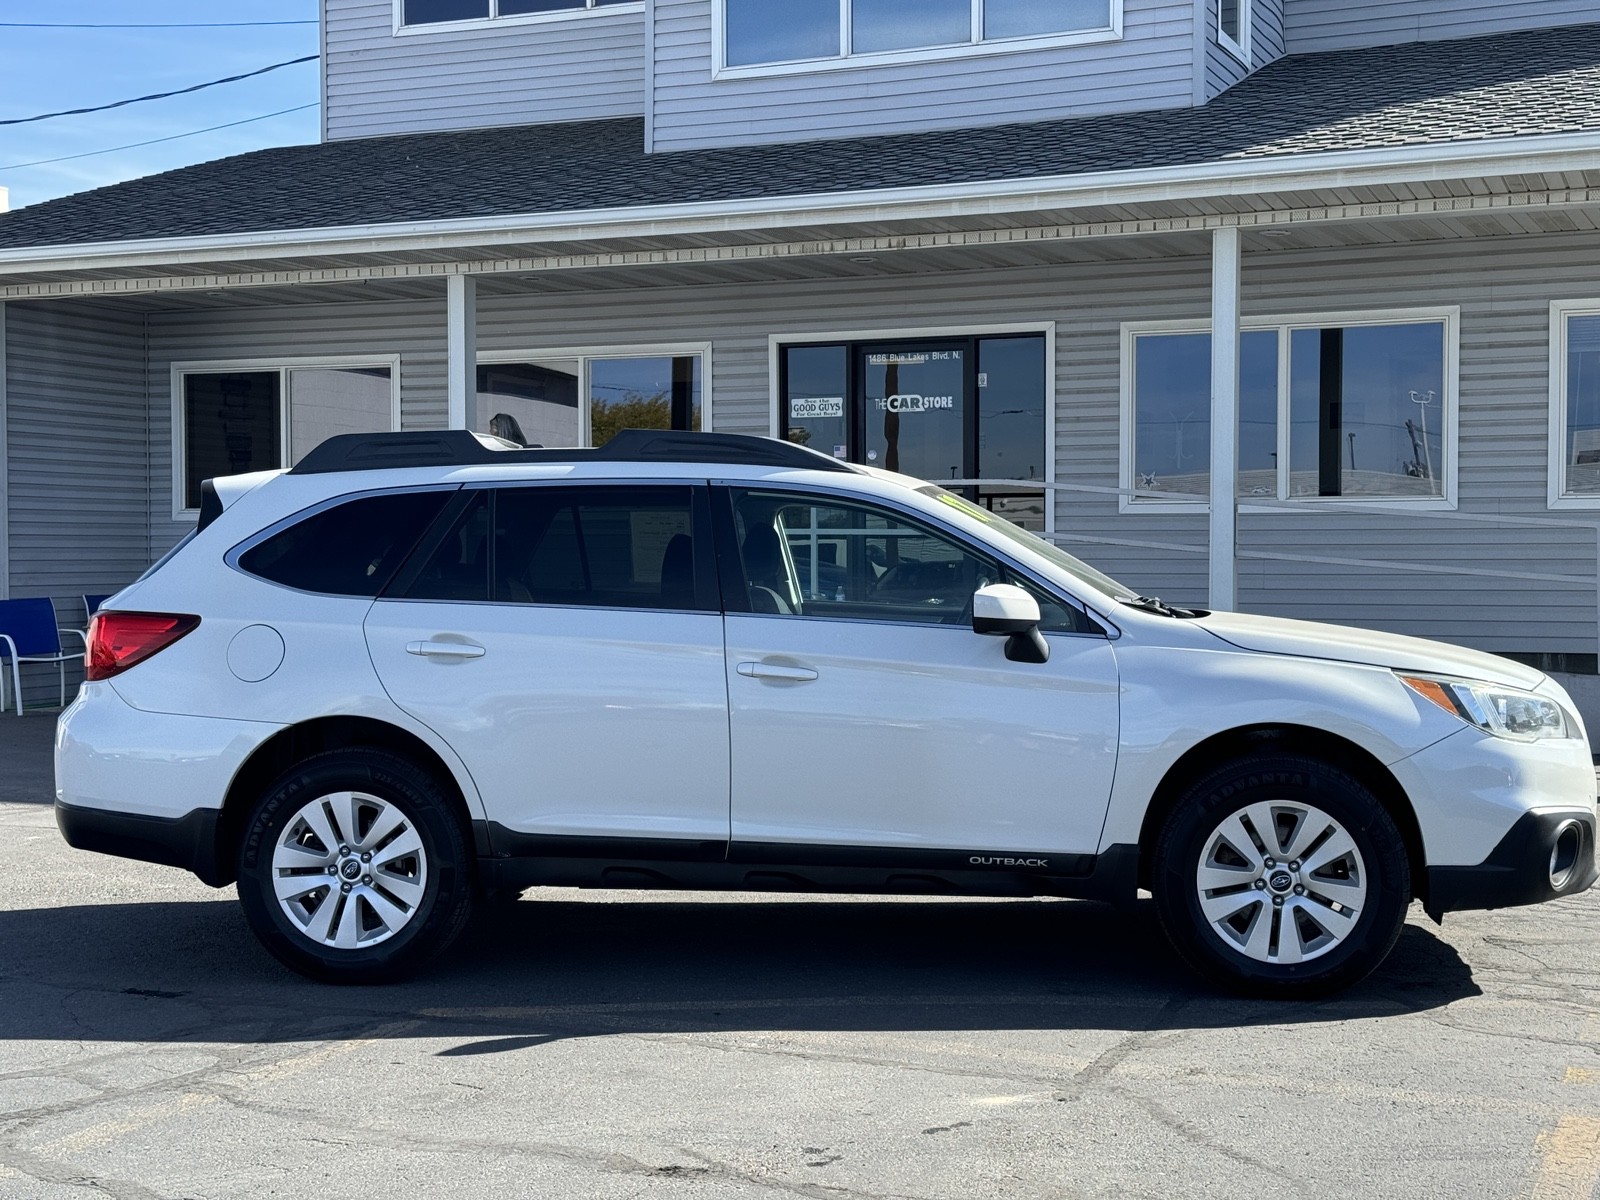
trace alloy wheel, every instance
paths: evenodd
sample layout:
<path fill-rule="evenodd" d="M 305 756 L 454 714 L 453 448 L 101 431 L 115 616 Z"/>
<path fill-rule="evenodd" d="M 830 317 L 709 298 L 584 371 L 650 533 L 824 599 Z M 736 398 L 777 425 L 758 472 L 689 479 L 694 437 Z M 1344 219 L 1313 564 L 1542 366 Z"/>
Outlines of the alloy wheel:
<path fill-rule="evenodd" d="M 405 928 L 417 914 L 426 891 L 428 865 L 424 844 L 410 817 L 396 804 L 365 792 L 343 791 L 323 795 L 303 805 L 286 824 L 273 852 L 272 881 L 280 907 L 300 933 L 318 945 L 343 950 L 361 950 L 386 941 Z"/>
<path fill-rule="evenodd" d="M 1313 960 L 1334 950 L 1352 934 L 1367 904 L 1367 872 L 1359 847 L 1338 821 L 1314 806 L 1288 801 L 1261 801 L 1237 810 L 1219 823 L 1206 839 L 1194 879 L 1200 907 L 1211 929 L 1234 950 L 1260 963 L 1287 965 Z"/>

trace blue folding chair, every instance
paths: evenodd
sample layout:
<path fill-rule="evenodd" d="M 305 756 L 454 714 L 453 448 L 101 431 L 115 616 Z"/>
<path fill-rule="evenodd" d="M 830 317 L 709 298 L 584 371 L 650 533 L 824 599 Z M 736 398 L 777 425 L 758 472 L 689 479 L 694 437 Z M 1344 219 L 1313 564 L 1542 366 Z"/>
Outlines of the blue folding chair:
<path fill-rule="evenodd" d="M 53 602 L 47 598 L 0 600 L 0 712 L 5 708 L 5 668 L 8 664 L 17 715 L 23 714 L 20 665 L 24 663 L 53 663 L 57 665 L 60 682 L 60 705 L 65 706 L 66 689 L 65 663 L 86 658 L 87 638 L 81 630 L 59 628 Z M 61 639 L 62 633 L 76 636 L 84 645 L 84 651 L 64 652 Z"/>
<path fill-rule="evenodd" d="M 83 594 L 82 598 L 86 612 L 86 621 L 92 618 L 102 605 L 109 599 L 112 594 Z"/>

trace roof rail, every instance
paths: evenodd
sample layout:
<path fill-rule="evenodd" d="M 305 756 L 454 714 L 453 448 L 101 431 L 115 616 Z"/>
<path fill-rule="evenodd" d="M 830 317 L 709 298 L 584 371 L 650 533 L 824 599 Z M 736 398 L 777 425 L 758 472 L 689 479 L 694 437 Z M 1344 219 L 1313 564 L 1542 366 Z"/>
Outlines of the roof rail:
<path fill-rule="evenodd" d="M 414 467 L 589 462 L 673 462 L 733 464 L 853 472 L 851 465 L 797 444 L 766 437 L 738 434 L 624 429 L 599 448 L 567 449 L 519 448 L 505 441 L 462 430 L 335 435 L 320 443 L 288 473 L 298 475 Z"/>

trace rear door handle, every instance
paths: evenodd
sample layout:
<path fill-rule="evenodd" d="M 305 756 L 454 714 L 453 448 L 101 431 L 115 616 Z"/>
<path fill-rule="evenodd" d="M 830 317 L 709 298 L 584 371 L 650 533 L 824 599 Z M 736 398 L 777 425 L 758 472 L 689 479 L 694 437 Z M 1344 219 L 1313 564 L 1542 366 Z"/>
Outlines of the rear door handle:
<path fill-rule="evenodd" d="M 425 657 L 452 658 L 481 658 L 487 653 L 483 646 L 472 643 L 465 643 L 430 641 L 412 641 L 405 647 L 408 654 Z"/>
<path fill-rule="evenodd" d="M 814 669 L 758 662 L 742 662 L 737 665 L 737 673 L 748 678 L 801 682 L 819 679 L 819 673 Z"/>

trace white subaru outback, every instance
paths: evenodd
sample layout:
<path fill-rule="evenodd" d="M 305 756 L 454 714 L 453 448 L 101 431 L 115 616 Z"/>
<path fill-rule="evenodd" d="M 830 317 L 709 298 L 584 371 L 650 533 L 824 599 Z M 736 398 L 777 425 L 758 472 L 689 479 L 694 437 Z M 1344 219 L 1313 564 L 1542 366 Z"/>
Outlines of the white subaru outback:
<path fill-rule="evenodd" d="M 88 683 L 60 720 L 56 751 L 58 825 L 72 846 L 187 868 L 214 887 L 234 883 L 254 932 L 289 967 L 327 981 L 377 981 L 412 970 L 452 941 L 479 895 L 540 885 L 1079 897 L 1126 902 L 1148 888 L 1177 951 L 1213 981 L 1261 994 L 1318 995 L 1355 981 L 1384 960 L 1415 897 L 1430 914 L 1533 903 L 1582 891 L 1595 881 L 1596 786 L 1588 739 L 1563 689 L 1536 671 L 1498 657 L 1425 641 L 1281 620 L 1179 609 L 1133 593 L 1045 541 L 942 489 L 761 437 L 628 431 L 597 451 L 525 450 L 463 432 L 333 437 L 291 470 L 208 482 L 197 532 L 98 613 L 89 635 Z"/>

